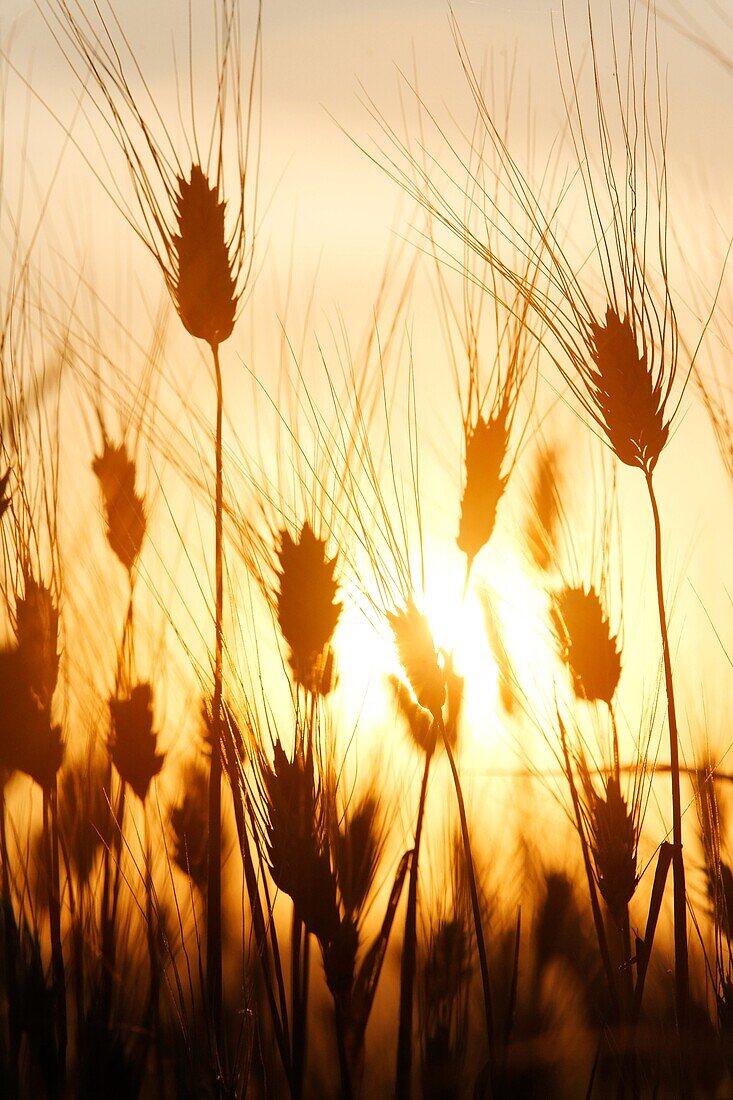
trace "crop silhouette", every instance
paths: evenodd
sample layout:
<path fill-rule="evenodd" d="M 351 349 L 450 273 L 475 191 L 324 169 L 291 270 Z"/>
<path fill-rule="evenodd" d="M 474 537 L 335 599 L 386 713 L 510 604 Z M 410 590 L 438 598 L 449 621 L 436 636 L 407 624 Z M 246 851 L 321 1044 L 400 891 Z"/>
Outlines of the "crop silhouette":
<path fill-rule="evenodd" d="M 473 118 L 442 117 L 416 79 L 401 76 L 401 130 L 367 93 L 366 109 L 380 136 L 368 156 L 412 201 L 413 241 L 394 251 L 373 301 L 359 276 L 366 330 L 359 339 L 345 313 L 324 336 L 309 298 L 300 340 L 289 299 L 304 290 L 297 259 L 283 308 L 271 301 L 268 248 L 260 249 L 260 152 L 268 134 L 262 38 L 268 7 L 225 0 L 180 9 L 172 33 L 188 30 L 188 63 L 170 66 L 170 100 L 128 35 L 124 5 L 82 0 L 37 0 L 79 112 L 62 134 L 76 185 L 110 204 L 143 260 L 126 274 L 109 246 L 101 280 L 41 234 L 63 208 L 50 187 L 31 232 L 3 182 L 9 156 L 5 99 L 11 79 L 42 99 L 0 52 L 0 742 L 0 1095 L 15 1098 L 321 1097 L 368 1098 L 727 1096 L 733 1080 L 733 866 L 726 712 L 728 599 L 708 606 L 688 559 L 727 591 L 709 563 L 728 537 L 722 504 L 687 547 L 689 512 L 675 458 L 703 492 L 733 472 L 726 270 L 706 288 L 687 270 L 688 295 L 674 281 L 684 224 L 671 199 L 673 110 L 664 88 L 660 27 L 670 24 L 728 69 L 724 45 L 676 8 L 562 10 L 552 25 L 563 115 L 557 135 L 516 131 L 513 77 L 501 97 L 449 8 L 446 36 Z M 135 298 L 147 259 L 165 304 L 156 313 L 146 288 L 124 319 L 119 301 Z M 675 601 L 690 587 L 708 625 L 702 641 Z M 106 274 L 123 281 L 125 294 L 109 304 Z M 31 164 L 23 168 L 23 196 L 37 193 Z M 661 479 L 675 474 L 674 493 L 661 505 Z M 672 551 L 690 575 L 674 575 Z"/>

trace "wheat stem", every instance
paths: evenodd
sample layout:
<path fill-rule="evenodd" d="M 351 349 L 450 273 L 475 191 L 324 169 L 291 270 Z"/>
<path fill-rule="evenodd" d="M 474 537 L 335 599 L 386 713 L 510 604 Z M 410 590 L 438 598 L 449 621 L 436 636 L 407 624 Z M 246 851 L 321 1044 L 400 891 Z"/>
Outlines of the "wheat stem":
<path fill-rule="evenodd" d="M 485 1012 L 487 1039 L 489 1051 L 489 1065 L 491 1070 L 495 1064 L 494 1051 L 493 1018 L 488 962 L 483 929 L 482 915 L 477 886 L 464 799 L 460 781 L 451 745 L 446 733 L 442 715 L 436 713 L 435 717 L 451 769 L 457 800 L 472 909 L 480 968 Z"/>
<path fill-rule="evenodd" d="M 66 995 L 65 973 L 61 932 L 60 886 L 58 855 L 58 834 L 56 808 L 56 783 L 55 778 L 51 790 L 44 790 L 43 799 L 43 830 L 46 843 L 46 854 L 48 863 L 49 907 L 49 917 L 52 957 L 52 978 L 57 1047 L 56 1051 L 59 1089 L 60 1095 L 65 1091 L 67 1030 Z"/>
<path fill-rule="evenodd" d="M 410 862 L 410 872 L 404 937 L 401 963 L 398 1043 L 395 1094 L 398 1099 L 410 1097 L 411 1091 L 413 1012 L 416 959 L 416 930 L 419 856 L 429 774 L 432 754 L 427 752 L 422 778 L 412 856 Z"/>
<path fill-rule="evenodd" d="M 292 1073 L 291 1094 L 294 1100 L 302 1098 L 305 1063 L 305 1032 L 304 1021 L 305 1007 L 302 1002 L 301 957 L 302 943 L 304 930 L 295 904 L 292 915 L 291 936 L 291 998 L 293 1019 L 292 1038 Z M 308 934 L 305 930 L 306 941 Z"/>
<path fill-rule="evenodd" d="M 689 976 L 688 971 L 688 954 L 686 924 L 686 902 L 685 877 L 682 842 L 679 751 L 678 731 L 671 661 L 664 597 L 662 563 L 661 522 L 651 472 L 647 472 L 646 479 L 653 516 L 655 536 L 655 555 L 657 598 L 668 709 L 673 826 L 673 859 L 674 933 L 675 955 L 675 985 L 678 1028 L 683 1041 L 681 1045 L 684 1059 L 684 1040 L 687 1010 Z"/>
<path fill-rule="evenodd" d="M 351 1080 L 351 1074 L 349 1064 L 349 1057 L 347 1047 L 345 1013 L 339 998 L 335 998 L 335 1016 L 337 1047 L 341 1084 L 340 1100 L 352 1100 L 354 1092 Z"/>
<path fill-rule="evenodd" d="M 223 462 L 222 431 L 223 407 L 223 392 L 218 345 L 211 344 L 216 384 L 216 427 L 215 546 L 215 656 L 212 710 L 210 778 L 209 785 L 209 843 L 207 909 L 207 986 L 208 1004 L 215 1043 L 220 1056 L 222 1002 L 221 895 L 221 722 L 223 643 Z"/>
<path fill-rule="evenodd" d="M 608 989 L 615 1018 L 619 1017 L 620 1011 L 614 971 L 611 960 L 603 917 L 601 912 L 597 889 L 582 816 L 579 798 L 574 779 L 564 726 L 560 721 L 561 743 L 566 776 L 569 786 L 574 813 L 575 827 L 579 838 L 588 888 L 592 914 L 601 958 L 606 974 Z"/>
<path fill-rule="evenodd" d="M 234 814 L 243 864 L 244 878 L 249 899 L 252 925 L 275 1037 L 285 1073 L 290 1087 L 291 1076 L 287 1008 L 280 964 L 279 955 L 276 950 L 272 951 L 275 976 L 271 973 L 268 935 L 272 936 L 275 949 L 277 944 L 272 911 L 270 906 L 266 922 L 259 891 L 259 887 L 246 829 L 245 809 L 249 810 L 248 800 L 236 769 L 234 750 L 231 739 L 227 736 L 227 749 L 225 757 L 234 798 Z M 275 998 L 275 982 L 280 996 L 280 1008 Z"/>
<path fill-rule="evenodd" d="M 145 911 L 148 955 L 150 967 L 150 977 L 148 1006 L 152 1039 L 154 1044 L 156 1077 L 156 1085 L 158 1100 L 163 1100 L 165 1093 L 163 1073 L 163 1059 L 160 1026 L 160 976 L 157 946 L 157 919 L 155 905 L 152 869 L 152 849 L 149 815 L 144 804 L 145 872 Z"/>

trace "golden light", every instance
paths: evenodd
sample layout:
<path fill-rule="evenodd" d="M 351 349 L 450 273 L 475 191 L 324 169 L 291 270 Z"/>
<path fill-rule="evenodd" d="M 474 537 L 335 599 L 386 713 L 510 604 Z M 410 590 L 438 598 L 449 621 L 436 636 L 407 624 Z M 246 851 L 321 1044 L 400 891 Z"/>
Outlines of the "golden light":
<path fill-rule="evenodd" d="M 425 591 L 418 599 L 420 609 L 428 618 L 436 647 L 445 657 L 452 653 L 455 671 L 465 679 L 463 721 L 464 751 L 481 756 L 506 739 L 500 694 L 500 669 L 487 628 L 487 604 L 491 607 L 495 623 L 511 664 L 512 687 L 532 697 L 551 683 L 555 665 L 546 623 L 546 594 L 527 570 L 512 545 L 497 542 L 485 564 L 481 562 L 464 597 L 465 559 L 449 542 L 426 541 Z M 386 622 L 380 629 L 350 600 L 348 591 L 336 638 L 342 698 L 358 708 L 360 722 L 366 728 L 380 725 L 394 714 L 386 683 L 389 674 L 403 675 Z"/>

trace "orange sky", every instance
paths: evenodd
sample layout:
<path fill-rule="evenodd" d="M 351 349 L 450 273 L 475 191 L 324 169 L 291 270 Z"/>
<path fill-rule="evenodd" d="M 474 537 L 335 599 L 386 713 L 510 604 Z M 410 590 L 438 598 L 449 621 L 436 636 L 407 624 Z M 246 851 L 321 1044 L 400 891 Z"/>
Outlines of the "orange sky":
<path fill-rule="evenodd" d="M 315 281 L 317 306 L 309 324 L 326 341 L 340 311 L 350 332 L 358 336 L 367 328 L 386 257 L 417 218 L 405 198 L 340 130 L 337 121 L 358 144 L 370 145 L 382 135 L 360 101 L 367 92 L 390 122 L 400 129 L 399 70 L 416 71 L 423 97 L 447 124 L 471 127 L 471 103 L 450 34 L 445 3 L 398 0 L 380 5 L 332 0 L 305 5 L 279 0 L 265 4 L 262 191 L 257 322 L 228 353 L 229 385 L 240 396 L 241 359 L 275 385 L 280 314 L 289 270 L 294 273 L 293 327 L 297 343 L 303 326 L 303 305 Z M 728 702 L 723 677 L 730 669 L 707 617 L 733 649 L 730 608 L 731 489 L 720 470 L 711 436 L 690 391 L 660 473 L 660 495 L 675 522 L 667 556 L 668 583 L 675 594 L 672 634 L 680 641 L 679 665 L 691 688 L 684 694 L 694 717 L 701 671 L 714 704 Z M 714 288 L 733 223 L 733 128 L 730 124 L 733 75 L 662 23 L 658 31 L 669 84 L 670 120 L 669 154 L 674 226 L 683 260 L 676 273 L 683 305 L 690 292 L 689 272 L 700 271 L 704 287 Z M 159 294 L 159 276 L 72 147 L 65 152 L 41 246 L 45 276 L 73 286 L 70 270 L 86 270 L 117 315 L 140 317 L 137 295 L 149 305 Z M 457 1 L 454 8 L 475 63 L 485 62 L 499 99 L 515 64 L 512 133 L 520 150 L 524 147 L 528 104 L 539 151 L 548 149 L 561 125 L 562 111 L 551 32 L 551 5 L 540 1 L 472 3 Z M 458 503 L 443 504 L 460 475 L 460 421 L 431 294 L 425 280 L 419 284 L 405 320 L 413 340 L 419 400 L 428 425 L 426 452 L 449 462 L 447 471 L 428 473 L 426 480 L 427 521 L 442 555 L 452 553 Z M 78 90 L 50 40 L 32 0 L 3 0 L 0 29 L 13 63 L 66 125 L 73 119 Z M 630 659 L 629 679 L 652 692 L 657 645 L 639 645 L 655 612 L 649 598 L 651 543 L 640 478 L 625 469 L 619 478 L 630 522 L 624 573 L 627 635 L 638 647 Z M 63 143 L 63 132 L 12 75 L 6 112 L 7 194 L 16 195 L 20 179 L 45 194 Z M 174 109 L 170 28 L 185 4 L 171 0 L 152 6 L 144 0 L 125 0 L 118 10 L 160 107 Z M 590 513 L 593 490 L 584 460 L 573 469 L 574 490 Z M 520 515 L 528 468 L 507 510 L 507 522 Z M 579 42 L 584 25 L 584 4 L 572 5 L 571 34 Z M 76 119 L 72 133 L 83 149 L 91 148 L 84 119 Z M 206 68 L 206 34 L 196 35 L 197 63 Z M 185 25 L 173 31 L 179 57 L 185 55 Z M 195 356 L 175 332 L 172 345 L 192 363 Z M 316 376 L 320 367 L 311 342 L 307 367 Z M 26 198 L 25 229 L 33 224 L 33 200 Z M 194 5 L 203 22 L 208 4 Z M 622 18 L 626 4 L 612 5 Z M 20 155 L 27 134 L 27 159 Z M 725 294 L 733 301 L 730 279 Z"/>

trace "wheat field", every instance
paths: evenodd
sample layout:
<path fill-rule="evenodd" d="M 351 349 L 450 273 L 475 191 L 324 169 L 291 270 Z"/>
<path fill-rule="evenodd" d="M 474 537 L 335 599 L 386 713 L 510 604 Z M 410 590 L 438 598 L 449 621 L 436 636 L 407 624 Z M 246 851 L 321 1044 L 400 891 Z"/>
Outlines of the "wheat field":
<path fill-rule="evenodd" d="M 733 479 L 732 326 L 733 18 L 724 3 L 634 2 L 360 4 L 277 0 L 8 0 L 0 18 L 0 1090 L 2 1098 L 449 1098 L 733 1096 L 733 913 L 731 540 Z"/>

